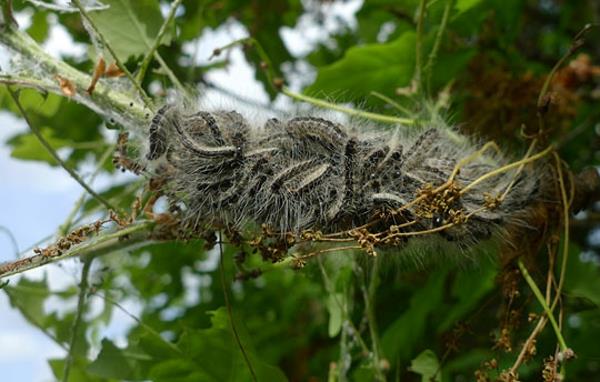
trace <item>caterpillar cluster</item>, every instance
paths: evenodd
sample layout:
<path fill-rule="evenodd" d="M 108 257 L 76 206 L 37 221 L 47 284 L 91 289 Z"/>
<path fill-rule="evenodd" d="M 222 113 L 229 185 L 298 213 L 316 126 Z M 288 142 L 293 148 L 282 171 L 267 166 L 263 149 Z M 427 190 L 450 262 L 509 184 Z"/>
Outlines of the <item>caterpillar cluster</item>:
<path fill-rule="evenodd" d="M 270 119 L 261 127 L 252 126 L 243 116 L 234 111 L 197 112 L 189 113 L 174 106 L 164 106 L 154 115 L 149 129 L 148 150 L 146 154 L 150 170 L 165 181 L 164 192 L 173 204 L 179 204 L 183 220 L 190 227 L 242 227 L 254 223 L 282 233 L 297 233 L 307 230 L 329 233 L 345 231 L 370 224 L 369 232 L 383 232 L 394 226 L 394 232 L 415 233 L 433 230 L 434 234 L 467 247 L 489 238 L 509 223 L 513 224 L 523 212 L 539 195 L 539 180 L 527 169 L 519 173 L 507 171 L 476 182 L 467 193 L 461 193 L 460 189 L 508 162 L 503 156 L 490 150 L 479 153 L 471 141 L 445 126 L 432 126 L 411 134 L 402 127 L 391 130 L 347 126 L 318 117 L 297 117 L 286 120 Z M 435 188 L 445 184 L 442 192 L 434 192 Z"/>

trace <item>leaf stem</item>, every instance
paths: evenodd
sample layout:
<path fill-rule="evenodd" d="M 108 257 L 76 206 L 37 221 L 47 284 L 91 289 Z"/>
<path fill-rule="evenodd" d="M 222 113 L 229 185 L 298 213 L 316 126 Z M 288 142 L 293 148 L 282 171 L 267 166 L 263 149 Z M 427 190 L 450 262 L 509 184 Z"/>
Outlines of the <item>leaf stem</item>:
<path fill-rule="evenodd" d="M 315 105 L 316 106 L 337 111 L 353 116 L 355 116 L 386 123 L 397 124 L 411 125 L 415 123 L 415 120 L 410 118 L 402 118 L 383 115 L 381 114 L 368 112 L 347 107 L 332 103 L 316 98 L 311 97 L 303 94 L 296 93 L 284 86 L 281 91 L 284 94 L 292 98 Z"/>
<path fill-rule="evenodd" d="M 537 107 L 540 108 L 545 104 L 545 97 L 547 93 L 552 80 L 554 76 L 558 70 L 568 58 L 580 48 L 583 44 L 583 39 L 588 32 L 596 25 L 592 24 L 586 24 L 576 35 L 573 39 L 571 45 L 567 51 L 556 63 L 547 77 L 543 85 L 538 97 L 537 103 Z"/>
<path fill-rule="evenodd" d="M 520 257 L 517 262 L 519 268 L 523 276 L 530 287 L 536 298 L 540 304 L 543 308 L 554 330 L 560 346 L 561 350 L 564 351 L 568 349 L 559 327 L 554 317 L 551 309 L 546 302 L 541 292 L 533 279 L 524 265 Z"/>
<path fill-rule="evenodd" d="M 187 91 L 186 89 L 173 72 L 169 67 L 162 57 L 158 52 L 154 52 L 154 56 L 157 60 L 159 63 L 161 67 L 165 72 L 167 76 L 179 91 L 185 94 Z"/>
<path fill-rule="evenodd" d="M 156 37 L 152 45 L 149 49 L 146 55 L 143 59 L 136 77 L 137 82 L 141 84 L 143 80 L 146 73 L 147 69 L 159 46 L 166 32 L 168 26 L 173 19 L 176 11 L 180 4 L 181 4 L 182 0 L 175 0 L 171 5 L 168 14 L 160 28 Z"/>
<path fill-rule="evenodd" d="M 446 3 L 440 24 L 433 47 L 428 57 L 428 60 L 424 68 L 425 76 L 426 74 L 427 87 L 430 92 L 432 73 L 433 69 L 441 43 L 444 34 L 448 23 L 450 12 L 454 3 L 454 0 L 446 0 Z"/>
<path fill-rule="evenodd" d="M 97 193 L 89 186 L 85 182 L 82 178 L 61 159 L 49 143 L 43 136 L 40 131 L 34 124 L 32 124 L 26 112 L 20 103 L 17 96 L 10 87 L 6 85 L 8 91 L 30 129 L 54 160 L 78 183 L 92 196 L 105 206 L 108 209 L 117 210 L 110 203 Z"/>
<path fill-rule="evenodd" d="M 252 364 L 246 351 L 243 345 L 236 327 L 233 314 L 231 303 L 229 299 L 229 292 L 225 278 L 224 254 L 223 249 L 222 239 L 220 236 L 218 244 L 219 246 L 220 274 L 220 280 L 223 291 L 225 303 L 228 315 L 233 336 L 243 356 L 245 362 L 248 368 L 252 378 L 253 382 L 258 382 L 258 380 Z"/>
<path fill-rule="evenodd" d="M 270 84 L 278 91 L 291 98 L 314 105 L 319 107 L 337 111 L 350 115 L 385 123 L 411 125 L 415 124 L 415 120 L 410 118 L 401 118 L 363 111 L 343 106 L 302 94 L 294 92 L 285 86 L 279 87 L 274 84 L 273 70 L 271 62 L 269 57 L 258 41 L 250 37 L 237 40 L 223 46 L 215 50 L 213 56 L 240 44 L 251 44 L 255 47 L 260 58 L 265 64 L 264 72 Z"/>
<path fill-rule="evenodd" d="M 489 172 L 470 183 L 464 188 L 460 192 L 461 195 L 465 193 L 476 185 L 492 177 L 522 165 L 528 163 L 535 161 L 541 158 L 549 153 L 554 149 L 554 145 L 550 145 L 543 151 L 531 156 L 504 166 L 497 169 Z"/>
<path fill-rule="evenodd" d="M 377 98 L 378 98 L 385 102 L 389 105 L 393 107 L 402 113 L 406 115 L 410 115 L 412 113 L 411 112 L 408 108 L 404 107 L 389 97 L 385 95 L 375 91 L 371 91 L 371 93 L 370 94 Z"/>
<path fill-rule="evenodd" d="M 564 228 L 563 237 L 563 249 L 560 274 L 558 284 L 556 291 L 555 300 L 553 301 L 552 308 L 556 306 L 560 297 L 564 283 L 569 253 L 569 246 L 570 236 L 569 238 L 570 204 L 567 195 L 565 185 L 562 169 L 562 164 L 560 158 L 557 153 L 552 153 L 556 162 L 556 166 L 558 177 L 563 210 L 563 224 Z"/>
<path fill-rule="evenodd" d="M 86 193 L 84 192 L 75 203 L 69 214 L 65 220 L 63 224 L 60 225 L 58 234 L 62 236 L 66 235 L 70 229 L 73 223 L 74 218 L 81 207 L 85 199 Z M 116 146 L 111 144 L 105 151 L 102 155 L 99 160 L 96 168 L 94 172 L 91 176 L 89 180 L 91 184 L 99 173 L 100 173 L 104 164 L 114 150 Z"/>
<path fill-rule="evenodd" d="M 366 279 L 362 287 L 363 296 L 365 303 L 365 309 L 367 317 L 368 325 L 372 343 L 374 368 L 378 379 L 385 382 L 385 377 L 381 369 L 380 355 L 381 357 L 379 338 L 375 310 L 376 292 L 379 285 L 379 266 L 380 258 L 376 256 L 373 260 L 373 267 L 370 274 L 370 278 L 368 288 L 366 287 Z M 365 274 L 363 279 L 367 277 L 365 272 L 360 272 Z"/>
<path fill-rule="evenodd" d="M 16 239 L 10 229 L 4 226 L 0 226 L 0 232 L 4 232 L 9 239 L 13 247 L 15 252 L 15 255 L 18 259 L 19 253 L 20 253 L 18 244 Z"/>
<path fill-rule="evenodd" d="M 423 33 L 423 27 L 425 15 L 426 10 L 427 0 L 420 0 L 420 3 L 418 13 L 418 17 L 416 27 L 416 35 L 415 58 L 415 70 L 414 81 L 416 88 L 415 94 L 419 94 L 422 90 L 422 67 Z"/>
<path fill-rule="evenodd" d="M 90 293 L 91 296 L 95 296 L 105 301 L 105 303 L 109 303 L 119 309 L 120 311 L 133 320 L 141 327 L 157 339 L 164 343 L 176 353 L 182 356 L 183 351 L 175 344 L 167 340 L 160 335 L 160 333 L 150 326 L 142 321 L 141 319 L 132 314 L 119 303 L 107 295 L 105 294 L 100 294 L 92 290 Z"/>
<path fill-rule="evenodd" d="M 82 4 L 80 0 L 71 0 L 76 6 L 79 10 L 81 15 L 88 23 L 92 28 L 102 43 L 110 53 L 113 59 L 117 65 L 125 74 L 132 84 L 137 90 L 141 97 L 143 102 L 148 108 L 153 109 L 153 105 L 152 101 L 145 92 L 139 83 L 135 79 L 131 73 L 127 68 L 120 60 L 116 54 L 112 47 L 107 41 L 94 23 L 85 9 Z"/>
<path fill-rule="evenodd" d="M 68 352 L 64 365 L 62 382 L 68 382 L 71 368 L 75 355 L 75 347 L 79 338 L 79 329 L 81 325 L 83 314 L 85 308 L 86 296 L 88 288 L 88 277 L 94 257 L 88 257 L 83 260 L 83 267 L 81 273 L 81 278 L 79 288 L 78 300 L 76 314 L 71 330 L 71 335 L 69 343 Z M 85 336 L 84 338 L 81 340 L 85 340 Z"/>

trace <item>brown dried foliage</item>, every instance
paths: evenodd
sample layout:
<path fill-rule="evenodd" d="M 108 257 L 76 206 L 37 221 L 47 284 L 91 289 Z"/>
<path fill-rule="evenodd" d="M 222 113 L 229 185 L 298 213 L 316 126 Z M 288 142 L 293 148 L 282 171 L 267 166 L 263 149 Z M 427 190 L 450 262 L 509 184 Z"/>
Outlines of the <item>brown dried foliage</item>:
<path fill-rule="evenodd" d="M 467 133 L 484 137 L 508 145 L 513 145 L 523 125 L 527 134 L 534 134 L 538 128 L 538 116 L 532 111 L 537 109 L 537 100 L 539 92 L 546 78 L 545 75 L 536 75 L 530 72 L 523 74 L 515 74 L 506 66 L 498 65 L 487 55 L 479 55 L 472 60 L 469 67 L 469 77 L 464 82 L 466 97 L 464 113 L 466 122 L 462 127 Z M 566 66 L 558 70 L 551 83 L 547 96 L 552 114 L 545 122 L 546 132 L 558 136 L 566 134 L 571 128 L 579 104 L 583 97 L 600 97 L 599 91 L 593 86 L 600 76 L 600 66 L 593 65 L 589 56 L 581 53 Z"/>

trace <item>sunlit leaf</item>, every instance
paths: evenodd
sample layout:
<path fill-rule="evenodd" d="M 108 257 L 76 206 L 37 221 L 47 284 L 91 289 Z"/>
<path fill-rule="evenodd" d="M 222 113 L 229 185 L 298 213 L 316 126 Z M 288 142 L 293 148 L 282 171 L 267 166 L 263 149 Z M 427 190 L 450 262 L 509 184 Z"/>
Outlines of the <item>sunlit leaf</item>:
<path fill-rule="evenodd" d="M 342 325 L 342 309 L 346 302 L 343 294 L 339 293 L 334 294 L 329 296 L 327 300 L 327 306 L 330 316 L 329 320 L 328 333 L 330 337 L 334 337 L 338 335 L 341 329 Z"/>
<path fill-rule="evenodd" d="M 45 300 L 50 296 L 50 292 L 48 288 L 47 281 L 44 279 L 40 281 L 32 281 L 22 277 L 15 285 L 7 286 L 2 290 L 8 295 L 11 306 L 20 310 L 24 317 L 34 325 L 45 328 L 46 326 L 46 315 L 43 308 Z"/>
<path fill-rule="evenodd" d="M 431 350 L 427 349 L 419 354 L 416 358 L 411 361 L 410 370 L 415 373 L 421 375 L 421 382 L 440 382 L 442 381 L 439 361 L 435 353 Z"/>
<path fill-rule="evenodd" d="M 14 158 L 26 160 L 42 161 L 55 166 L 58 164 L 51 154 L 47 150 L 33 133 L 28 133 L 11 138 L 8 143 L 14 147 L 10 155 Z M 69 147 L 72 142 L 55 137 L 54 132 L 48 128 L 42 128 L 41 133 L 50 146 L 55 150 L 65 147 Z"/>
<path fill-rule="evenodd" d="M 102 342 L 102 348 L 96 359 L 88 366 L 87 370 L 94 375 L 105 378 L 124 379 L 132 380 L 135 379 L 135 365 L 130 356 L 125 355 L 122 349 L 117 348 L 110 340 L 104 339 Z"/>
<path fill-rule="evenodd" d="M 114 50 L 120 60 L 125 61 L 131 56 L 144 55 L 152 45 L 164 20 L 160 12 L 159 3 L 152 0 L 106 0 L 102 3 L 108 5 L 109 9 L 91 12 L 90 15 L 95 24 Z M 167 45 L 172 38 L 168 32 L 160 42 Z"/>
<path fill-rule="evenodd" d="M 411 32 L 405 32 L 395 40 L 384 44 L 369 44 L 353 47 L 347 51 L 342 59 L 328 66 L 319 69 L 315 82 L 305 90 L 306 93 L 324 97 L 334 97 L 337 101 L 353 100 L 367 96 L 373 91 L 388 95 L 393 95 L 396 88 L 408 85 L 413 74 L 415 65 L 414 53 L 415 45 L 415 34 Z"/>
<path fill-rule="evenodd" d="M 459 14 L 467 11 L 473 8 L 483 1 L 481 0 L 457 0 L 455 5 L 455 9 L 457 10 Z"/>

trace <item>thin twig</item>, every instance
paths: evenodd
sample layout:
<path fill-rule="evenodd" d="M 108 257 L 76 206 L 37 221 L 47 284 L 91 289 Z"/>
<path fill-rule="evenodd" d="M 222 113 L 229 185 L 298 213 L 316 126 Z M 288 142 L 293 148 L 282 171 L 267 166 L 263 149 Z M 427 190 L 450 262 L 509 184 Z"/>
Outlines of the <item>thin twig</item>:
<path fill-rule="evenodd" d="M 20 103 L 17 96 L 10 87 L 6 85 L 8 91 L 30 129 L 47 151 L 60 166 L 78 183 L 92 196 L 105 206 L 107 209 L 116 210 L 111 204 L 87 185 L 83 179 L 62 160 L 34 124 L 32 124 L 26 112 Z"/>
<path fill-rule="evenodd" d="M 187 90 L 175 75 L 164 60 L 163 59 L 158 52 L 154 52 L 154 56 L 159 63 L 161 67 L 165 72 L 167 76 L 170 80 L 180 92 L 184 94 L 188 94 Z"/>
<path fill-rule="evenodd" d="M 551 323 L 555 332 L 557 338 L 562 351 L 568 350 L 568 348 L 557 323 L 550 308 L 546 302 L 541 292 L 533 279 L 530 275 L 523 263 L 522 259 L 518 259 L 517 263 L 520 270 L 523 276 L 533 292 L 535 297 L 543 308 L 545 312 L 547 317 Z"/>
<path fill-rule="evenodd" d="M 123 313 L 129 317 L 137 323 L 141 327 L 153 336 L 158 339 L 165 344 L 175 352 L 181 355 L 183 353 L 179 347 L 171 342 L 166 340 L 160 333 L 139 319 L 139 318 L 132 314 L 116 301 L 105 294 L 100 294 L 93 290 L 90 293 L 91 296 L 95 296 L 104 299 L 105 303 L 109 303 L 116 307 Z"/>
<path fill-rule="evenodd" d="M 516 182 L 526 163 L 522 163 L 518 168 L 513 177 L 511 181 L 503 193 L 499 198 L 500 201 L 504 201 L 506 197 Z M 525 155 L 524 159 L 528 158 L 530 156 L 534 149 L 537 143 L 537 139 L 533 139 L 531 142 L 529 147 Z"/>
<path fill-rule="evenodd" d="M 146 55 L 143 59 L 136 77 L 137 82 L 141 84 L 143 80 L 148 67 L 166 32 L 168 26 L 173 19 L 176 11 L 182 0 L 175 0 L 171 5 L 168 14 L 160 28 L 156 37 L 153 42 L 152 46 L 148 47 L 149 49 Z"/>
<path fill-rule="evenodd" d="M 12 245 L 15 252 L 15 257 L 18 258 L 19 254 L 20 253 L 18 244 L 16 239 L 12 232 L 7 227 L 1 226 L 0 227 L 0 231 L 4 232 L 9 239 Z"/>
<path fill-rule="evenodd" d="M 381 369 L 381 364 L 380 360 L 381 352 L 375 311 L 376 297 L 376 293 L 379 283 L 379 262 L 382 260 L 378 257 L 373 258 L 373 267 L 370 274 L 368 289 L 366 285 L 366 280 L 364 280 L 367 276 L 365 272 L 362 272 L 364 275 L 362 290 L 369 330 L 372 342 L 374 369 L 379 380 L 384 381 L 386 380 Z"/>
<path fill-rule="evenodd" d="M 83 260 L 83 267 L 81 273 L 81 278 L 79 288 L 78 300 L 76 313 L 71 330 L 71 336 L 69 342 L 69 349 L 64 363 L 62 382 L 68 382 L 71 368 L 75 355 L 75 349 L 77 342 L 79 340 L 79 328 L 80 328 L 86 304 L 86 296 L 88 288 L 88 277 L 94 257 L 88 257 Z M 85 338 L 80 339 L 85 341 Z"/>
<path fill-rule="evenodd" d="M 433 47 L 428 57 L 428 60 L 423 70 L 424 70 L 426 77 L 428 90 L 430 90 L 432 73 L 433 69 L 441 43 L 443 35 L 445 32 L 448 23 L 450 12 L 454 3 L 454 0 L 446 0 L 446 3 L 440 24 Z"/>
<path fill-rule="evenodd" d="M 354 109 L 336 104 L 295 92 L 284 86 L 279 86 L 274 85 L 274 75 L 271 60 L 259 42 L 253 38 L 249 37 L 234 41 L 226 45 L 215 50 L 213 56 L 219 55 L 223 51 L 230 49 L 241 44 L 251 44 L 255 47 L 260 58 L 264 63 L 264 72 L 270 85 L 276 90 L 294 99 L 314 105 L 319 107 L 337 111 L 350 115 L 386 123 L 410 125 L 415 124 L 416 120 L 409 118 L 401 118 L 388 116 Z"/>
<path fill-rule="evenodd" d="M 34 89 L 43 94 L 47 94 L 49 91 L 48 87 L 52 85 L 43 82 L 36 79 L 20 77 L 13 76 L 4 74 L 0 74 L 0 83 L 8 85 L 16 85 L 22 87 Z M 58 86 L 55 86 L 57 90 L 56 93 L 57 93 L 61 90 L 58 90 Z"/>
<path fill-rule="evenodd" d="M 418 94 L 422 91 L 422 65 L 423 27 L 425 14 L 426 10 L 427 0 L 420 0 L 420 3 L 418 11 L 418 16 L 416 28 L 416 35 L 415 58 L 415 66 L 414 83 L 416 87 L 415 93 Z"/>
<path fill-rule="evenodd" d="M 282 93 L 292 98 L 315 105 L 316 106 L 341 112 L 352 116 L 356 116 L 377 121 L 386 123 L 410 125 L 414 124 L 416 120 L 409 118 L 402 118 L 383 115 L 381 114 L 368 112 L 347 107 L 332 103 L 316 98 L 311 97 L 303 94 L 296 93 L 284 86 L 281 90 Z"/>
<path fill-rule="evenodd" d="M 544 328 L 548 320 L 545 315 L 540 318 L 535 327 L 527 339 L 522 347 L 517 359 L 511 368 L 509 372 L 515 373 L 520 366 L 524 361 L 530 348 L 533 344 L 534 339 L 539 335 Z"/>
<path fill-rule="evenodd" d="M 266 104 L 259 101 L 248 98 L 220 86 L 205 79 L 201 79 L 200 83 L 207 87 L 234 99 L 235 100 L 253 107 L 260 108 L 267 111 L 281 114 L 285 114 L 287 112 L 281 109 L 278 109 L 269 104 Z"/>
<path fill-rule="evenodd" d="M 239 336 L 236 325 L 235 325 L 231 302 L 229 299 L 229 293 L 226 282 L 225 277 L 224 257 L 223 246 L 221 238 L 219 238 L 220 266 L 220 280 L 223 291 L 225 303 L 233 335 L 236 342 L 243 356 L 245 362 L 248 368 L 252 378 L 253 382 L 258 382 L 258 380 L 252 364 Z"/>
<path fill-rule="evenodd" d="M 411 111 L 405 107 L 404 107 L 389 97 L 385 95 L 375 91 L 371 91 L 370 94 L 377 98 L 378 98 L 396 109 L 404 114 L 409 115 L 411 114 Z"/>
<path fill-rule="evenodd" d="M 562 169 L 562 164 L 560 158 L 557 153 L 553 153 L 554 159 L 555 159 L 561 195 L 563 211 L 563 224 L 564 228 L 563 237 L 563 250 L 560 274 L 556 293 L 555 300 L 552 305 L 553 309 L 556 305 L 560 297 L 564 283 L 569 253 L 569 214 L 570 204 L 567 196 Z"/>
<path fill-rule="evenodd" d="M 82 17 L 86 20 L 102 43 L 104 47 L 108 50 L 116 64 L 125 74 L 132 84 L 138 91 L 144 103 L 148 108 L 153 109 L 152 101 L 145 92 L 139 83 L 135 79 L 131 73 L 127 68 L 120 60 L 111 46 L 104 37 L 87 12 L 79 0 L 72 0 L 79 10 Z"/>
<path fill-rule="evenodd" d="M 17 307 L 23 316 L 46 336 L 61 348 L 66 351 L 69 350 L 63 341 L 62 341 L 47 327 L 41 321 L 43 317 L 36 316 L 32 316 L 29 309 L 24 309 L 24 305 L 28 302 L 17 299 L 15 295 L 11 295 L 11 291 L 13 290 L 17 291 L 22 290 L 28 291 L 27 289 L 32 290 L 21 285 L 17 284 L 16 285 L 5 288 L 3 290 L 8 296 L 15 307 Z M 3 286 L 7 286 L 4 283 Z"/>
<path fill-rule="evenodd" d="M 304 260 L 323 254 L 327 253 L 331 253 L 340 251 L 353 250 L 361 249 L 362 248 L 358 245 L 352 245 L 348 246 L 328 248 L 320 250 L 304 255 L 296 257 L 296 260 Z"/>
<path fill-rule="evenodd" d="M 534 343 L 534 341 L 544 328 L 548 320 L 544 314 L 539 319 L 536 325 L 525 342 L 523 344 L 518 356 L 510 370 L 511 373 L 516 373 L 521 364 L 525 361 L 526 357 Z M 547 274 L 546 291 L 545 300 L 547 305 L 551 303 L 551 291 L 553 283 L 553 277 L 554 261 L 555 257 L 553 249 L 549 244 L 547 246 L 549 258 L 549 266 Z M 552 305 L 550 308 L 553 311 Z"/>
<path fill-rule="evenodd" d="M 532 156 L 509 164 L 492 171 L 491 171 L 475 180 L 469 184 L 464 188 L 460 191 L 461 195 L 465 193 L 476 185 L 494 176 L 495 176 L 519 166 L 535 161 L 550 153 L 555 147 L 551 145 L 544 150 Z"/>
<path fill-rule="evenodd" d="M 65 219 L 64 223 L 60 225 L 59 230 L 59 236 L 65 236 L 71 228 L 75 217 L 77 213 L 83 204 L 85 200 L 86 193 L 84 192 L 75 203 L 66 219 Z M 98 161 L 95 171 L 92 174 L 89 180 L 90 184 L 92 183 L 97 176 L 101 171 L 105 162 L 110 156 L 114 150 L 116 146 L 112 145 L 107 148 Z"/>
<path fill-rule="evenodd" d="M 571 45 L 567 51 L 556 63 L 547 77 L 543 85 L 537 100 L 537 107 L 542 108 L 546 102 L 545 100 L 549 87 L 554 76 L 558 70 L 568 58 L 578 50 L 582 46 L 584 41 L 583 39 L 586 34 L 596 25 L 592 24 L 586 24 L 583 29 L 579 31 L 573 39 Z"/>

